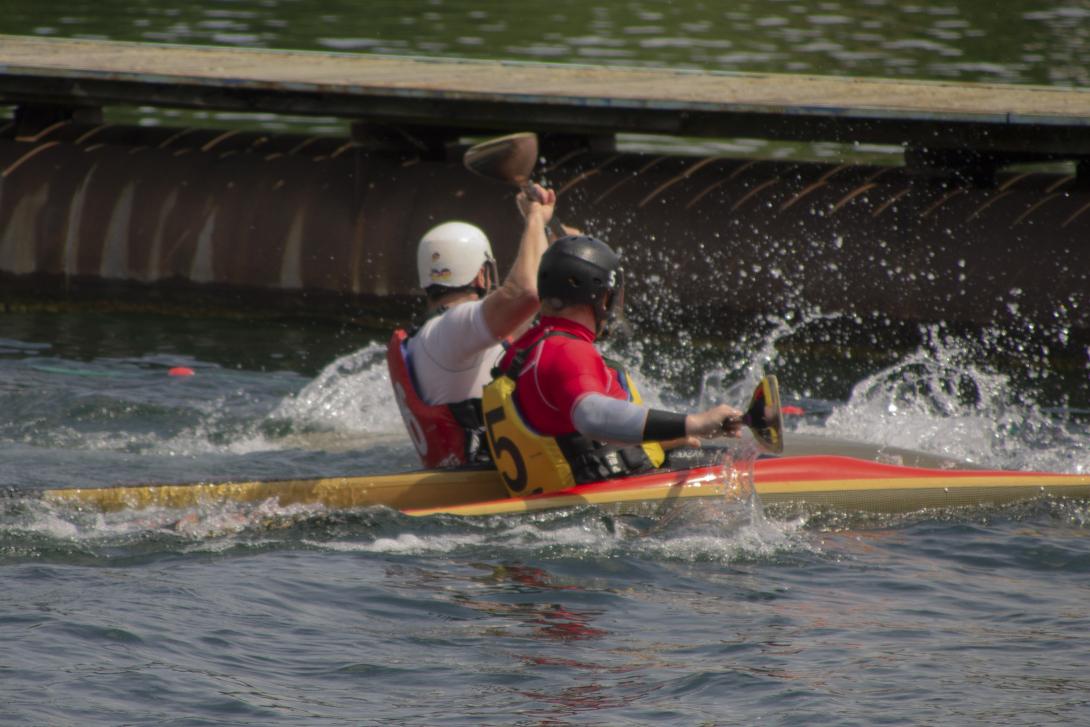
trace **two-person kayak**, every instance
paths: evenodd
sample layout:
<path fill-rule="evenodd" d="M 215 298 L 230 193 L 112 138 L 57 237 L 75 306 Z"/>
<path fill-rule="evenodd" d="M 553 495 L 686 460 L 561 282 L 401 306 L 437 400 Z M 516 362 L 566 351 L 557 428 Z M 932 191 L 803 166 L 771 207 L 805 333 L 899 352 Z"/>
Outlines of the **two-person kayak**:
<path fill-rule="evenodd" d="M 445 513 L 469 516 L 527 512 L 584 505 L 642 502 L 665 502 L 679 498 L 724 497 L 741 477 L 752 477 L 753 488 L 764 505 L 788 503 L 846 511 L 903 512 L 917 509 L 998 504 L 1045 495 L 1090 498 L 1090 474 L 1072 474 L 965 469 L 883 463 L 854 456 L 791 453 L 740 464 L 745 472 L 716 465 L 671 472 L 659 472 L 590 484 L 535 496 L 509 497 L 494 469 L 420 470 L 401 473 L 302 479 L 50 489 L 34 493 L 49 501 L 109 511 L 155 507 L 183 508 L 226 502 L 260 502 L 274 498 L 280 505 L 313 504 L 339 509 L 385 506 L 414 515 Z"/>

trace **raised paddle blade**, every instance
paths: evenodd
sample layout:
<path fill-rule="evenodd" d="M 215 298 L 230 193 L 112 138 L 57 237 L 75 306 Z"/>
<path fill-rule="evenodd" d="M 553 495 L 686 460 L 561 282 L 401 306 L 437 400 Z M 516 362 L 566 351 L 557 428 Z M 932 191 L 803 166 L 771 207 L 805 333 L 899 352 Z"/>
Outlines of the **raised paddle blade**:
<path fill-rule="evenodd" d="M 519 187 L 525 187 L 529 182 L 531 173 L 538 161 L 538 136 L 532 132 L 521 132 L 488 140 L 475 145 L 466 150 L 463 157 L 465 167 L 476 174 Z"/>
<path fill-rule="evenodd" d="M 763 378 L 754 391 L 748 408 L 743 417 L 742 421 L 751 431 L 755 439 L 768 451 L 774 453 L 781 453 L 783 449 L 782 413 L 777 379 L 773 374 Z"/>
<path fill-rule="evenodd" d="M 533 132 L 518 132 L 479 143 L 467 149 L 463 156 L 463 162 L 466 168 L 478 175 L 515 186 L 525 190 L 527 194 L 536 196 L 530 182 L 531 174 L 538 161 L 539 145 L 537 134 Z M 555 212 L 547 225 L 554 238 L 560 238 L 567 234 Z"/>

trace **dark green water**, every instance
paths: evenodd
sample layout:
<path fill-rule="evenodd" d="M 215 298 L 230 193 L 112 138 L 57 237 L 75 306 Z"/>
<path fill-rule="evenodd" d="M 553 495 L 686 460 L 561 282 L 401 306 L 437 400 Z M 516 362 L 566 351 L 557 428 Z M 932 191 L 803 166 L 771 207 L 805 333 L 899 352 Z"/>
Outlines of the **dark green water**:
<path fill-rule="evenodd" d="M 335 511 L 268 504 L 106 514 L 48 507 L 32 497 L 0 495 L 0 725 L 662 725 L 1065 725 L 1088 723 L 1090 520 L 1086 503 L 1044 500 L 1007 507 L 874 518 L 851 513 L 765 513 L 756 502 L 734 501 L 682 511 L 635 534 L 590 509 L 521 518 L 411 520 L 390 511 Z M 415 464 L 381 362 L 381 340 L 368 332 L 292 323 L 42 313 L 0 315 L 0 490 L 154 481 L 321 475 L 408 469 Z M 688 2 L 506 4 L 495 2 L 36 2 L 9 0 L 0 16 L 0 31 L 148 41 L 684 67 L 1086 85 L 1090 12 L 1082 3 Z M 1061 329 L 1029 331 L 1018 319 L 998 331 L 927 329 L 904 336 L 803 312 L 791 320 L 758 322 L 727 341 L 628 344 L 619 350 L 639 371 L 652 398 L 685 405 L 700 394 L 733 400 L 764 370 L 779 373 L 786 399 L 809 411 L 788 433 L 920 449 L 990 467 L 1090 472 L 1090 355 Z M 261 125 L 343 131 L 340 121 L 264 118 Z M 174 123 L 177 112 L 140 110 L 130 114 L 143 123 Z M 238 119 L 208 114 L 197 121 L 223 125 Z M 166 375 L 179 364 L 195 370 L 193 378 Z"/>
<path fill-rule="evenodd" d="M 5 33 L 180 43 L 482 58 L 513 58 L 561 62 L 640 64 L 718 70 L 950 79 L 1080 86 L 1090 81 L 1090 12 L 1084 4 L 1013 0 L 1009 2 L 904 3 L 881 0 L 846 2 L 810 0 L 717 3 L 704 0 L 592 3 L 563 0 L 542 4 L 444 0 L 410 2 L 330 0 L 225 1 L 182 4 L 151 0 L 84 2 L 65 0 L 49 3 L 9 0 L 0 28 Z"/>

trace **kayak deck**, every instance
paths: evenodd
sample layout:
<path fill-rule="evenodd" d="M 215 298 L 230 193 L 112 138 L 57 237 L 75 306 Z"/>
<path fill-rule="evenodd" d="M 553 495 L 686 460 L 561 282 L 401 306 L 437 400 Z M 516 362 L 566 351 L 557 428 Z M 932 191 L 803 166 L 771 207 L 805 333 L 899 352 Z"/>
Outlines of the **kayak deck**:
<path fill-rule="evenodd" d="M 40 494 L 49 501 L 89 507 L 103 511 L 157 507 L 182 508 L 227 501 L 256 502 L 276 498 L 280 505 L 317 504 L 339 509 L 386 506 L 417 516 L 447 513 L 462 515 L 506 514 L 576 506 L 641 501 L 666 501 L 679 498 L 721 496 L 734 485 L 719 466 L 672 472 L 660 472 L 521 498 L 508 497 L 494 470 L 436 470 L 363 476 L 218 483 L 168 484 L 46 490 Z M 949 470 L 888 464 L 839 455 L 800 455 L 756 460 L 753 473 L 754 487 L 763 504 L 791 503 L 849 511 L 906 512 L 921 509 L 1003 503 L 1045 495 L 1090 498 L 1090 475 L 962 469 Z"/>
<path fill-rule="evenodd" d="M 841 510 L 862 510 L 878 512 L 906 512 L 926 508 L 944 508 L 1003 503 L 1049 495 L 1083 498 L 1090 497 L 1090 475 L 992 470 L 941 470 L 880 463 L 829 455 L 768 460 L 757 477 L 757 490 L 764 503 L 798 502 Z"/>

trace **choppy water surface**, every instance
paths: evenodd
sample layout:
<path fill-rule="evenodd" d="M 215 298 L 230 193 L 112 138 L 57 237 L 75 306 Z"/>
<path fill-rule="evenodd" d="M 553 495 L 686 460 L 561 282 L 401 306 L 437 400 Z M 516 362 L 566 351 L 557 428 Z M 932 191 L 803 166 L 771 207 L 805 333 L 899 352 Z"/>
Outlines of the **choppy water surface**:
<path fill-rule="evenodd" d="M 381 343 L 364 332 L 301 325 L 44 313 L 0 316 L 0 484 L 25 492 L 0 498 L 0 724 L 308 724 L 1071 724 L 1087 719 L 1089 512 L 1086 503 L 1044 500 L 1007 507 L 881 517 L 829 512 L 768 512 L 746 497 L 619 521 L 593 508 L 518 517 L 413 519 L 385 509 L 344 511 L 269 503 L 101 514 L 47 505 L 24 494 L 44 487 L 404 470 L 415 464 L 385 377 Z M 652 398 L 678 405 L 741 394 L 763 370 L 780 372 L 785 399 L 810 413 L 792 420 L 793 433 L 920 448 L 989 466 L 1086 472 L 1089 464 L 1085 358 L 1071 360 L 1074 374 L 1039 367 L 1038 356 L 998 350 L 999 336 L 964 338 L 925 329 L 916 344 L 858 363 L 859 375 L 825 363 L 829 321 L 816 315 L 760 323 L 712 367 L 679 345 L 672 374 L 646 382 Z M 646 373 L 659 344 L 617 348 Z M 982 339 L 993 345 L 1005 369 L 980 356 Z M 707 381 L 688 399 L 683 378 Z M 193 368 L 193 377 L 169 377 L 174 366 Z"/>
<path fill-rule="evenodd" d="M 858 3 L 829 0 L 746 0 L 725 4 L 694 0 L 594 3 L 560 0 L 545 4 L 518 4 L 464 0 L 375 0 L 364 6 L 349 0 L 224 0 L 186 5 L 165 0 L 61 0 L 45 5 L 27 0 L 9 0 L 4 32 L 60 36 L 412 55 L 505 58 L 564 62 L 644 64 L 732 71 L 790 72 L 1083 85 L 1088 83 L 1090 12 L 1082 3 L 1010 1 L 1001 4 L 979 0 L 939 3 L 898 3 L 891 0 L 868 0 Z"/>

